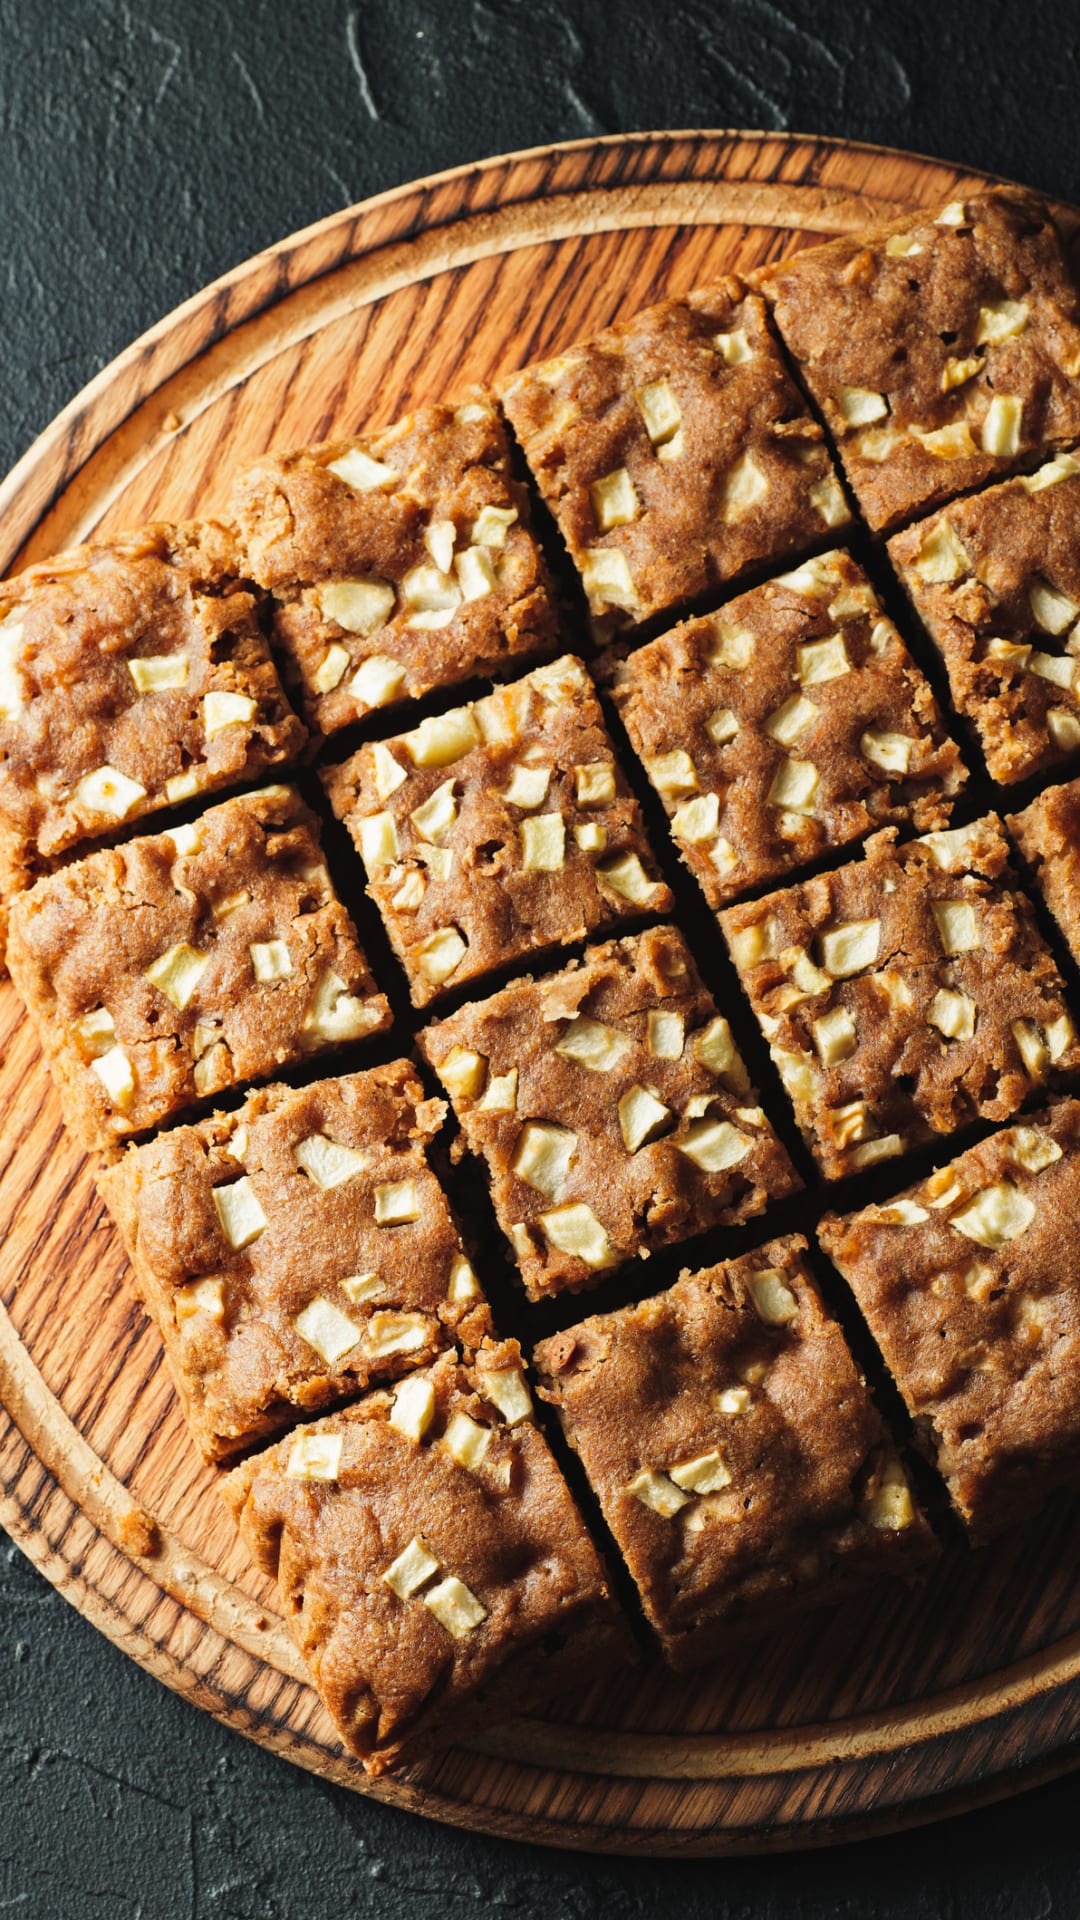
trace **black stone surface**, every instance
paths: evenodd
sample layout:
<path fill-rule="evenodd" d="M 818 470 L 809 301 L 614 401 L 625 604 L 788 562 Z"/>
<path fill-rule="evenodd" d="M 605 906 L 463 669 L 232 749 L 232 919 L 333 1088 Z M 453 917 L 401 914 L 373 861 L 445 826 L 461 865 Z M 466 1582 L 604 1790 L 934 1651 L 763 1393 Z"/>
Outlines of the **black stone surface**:
<path fill-rule="evenodd" d="M 1080 201 L 1080 12 L 1074 0 L 718 0 L 362 0 L 0 0 L 0 469 L 7 468 L 68 398 L 134 336 L 213 277 L 278 237 L 365 196 L 434 170 L 509 149 L 603 132 L 720 125 L 815 131 L 900 145 L 1008 175 Z M 912 1836 L 776 1860 L 680 1864 L 586 1858 L 476 1839 L 361 1801 L 277 1762 L 168 1693 L 98 1635 L 5 1542 L 0 1545 L 0 1914 L 30 1920 L 447 1920 L 487 1914 L 521 1920 L 865 1920 L 1074 1920 L 1080 1911 L 1080 1777 Z"/>

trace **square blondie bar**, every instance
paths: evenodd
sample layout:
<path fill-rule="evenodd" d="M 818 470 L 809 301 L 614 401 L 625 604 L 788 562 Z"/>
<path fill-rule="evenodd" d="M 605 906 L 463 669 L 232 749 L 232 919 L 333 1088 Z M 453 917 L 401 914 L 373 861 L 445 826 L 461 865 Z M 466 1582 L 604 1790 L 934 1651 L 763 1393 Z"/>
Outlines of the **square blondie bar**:
<path fill-rule="evenodd" d="M 295 1089 L 277 1085 L 255 1091 L 238 1110 L 166 1132 L 142 1147 L 132 1145 L 98 1183 L 123 1235 L 140 1296 L 161 1333 L 174 1383 L 194 1438 L 207 1460 L 221 1459 L 378 1381 L 425 1364 L 456 1338 L 475 1346 L 491 1328 L 480 1290 L 443 1192 L 424 1151 L 446 1114 L 444 1102 L 428 1099 L 407 1061 Z"/>
<path fill-rule="evenodd" d="M 657 870 L 634 798 L 618 765 L 591 682 L 580 662 L 569 655 L 462 708 L 427 718 L 405 735 L 362 747 L 347 763 L 322 772 L 333 810 L 348 828 L 368 870 L 369 885 L 418 1006 L 513 959 L 577 941 L 622 919 L 669 910 L 673 899 Z"/>
<path fill-rule="evenodd" d="M 1080 1484 L 1080 1265 L 1074 1228 L 1080 1201 L 1080 1103 L 1065 1099 L 1021 1125 L 995 1134 L 884 1205 L 822 1220 L 818 1235 L 854 1293 L 914 1420 L 916 1439 L 946 1480 L 955 1509 L 977 1541 L 1035 1512 L 1055 1486 Z"/>
<path fill-rule="evenodd" d="M 0 584 L 0 903 L 50 869 L 78 844 L 114 835 L 128 822 L 212 790 L 244 782 L 299 753 L 307 734 L 287 703 L 256 616 L 256 601 L 243 584 L 243 562 L 230 533 L 208 523 L 148 527 L 54 557 Z"/>
<path fill-rule="evenodd" d="M 1080 1067 L 1080 1048 L 1060 975 L 1009 863 L 1009 849 L 996 815 L 965 828 L 942 831 L 897 847 L 893 828 L 871 838 L 861 861 L 721 914 L 720 924 L 809 1146 L 830 1180 L 902 1154 L 917 1143 L 985 1119 L 1006 1120 L 1040 1084 Z"/>
<path fill-rule="evenodd" d="M 769 1632 L 885 1573 L 909 1573 L 935 1551 L 934 1537 L 915 1503 L 903 1467 L 835 1319 L 827 1311 L 805 1266 L 806 1241 L 797 1236 L 779 1240 L 739 1259 L 683 1274 L 669 1290 L 642 1303 L 591 1318 L 541 1343 L 534 1354 L 542 1397 L 555 1405 L 566 1435 L 581 1460 L 669 1663 L 684 1670 L 719 1654 L 736 1625 Z"/>
<path fill-rule="evenodd" d="M 625 1261 L 719 1225 L 745 1221 L 800 1184 L 785 1150 L 760 1106 L 728 1024 L 704 987 L 681 935 L 668 926 L 587 949 L 583 962 L 538 980 L 526 978 L 424 1030 L 419 1044 L 448 1092 L 469 1149 L 486 1163 L 495 1214 L 512 1247 L 530 1299 L 591 1285 Z"/>
<path fill-rule="evenodd" d="M 34 1023 L 69 1126 L 84 1146 L 109 1148 L 204 1098 L 388 1026 L 390 1016 L 322 859 L 318 822 L 293 789 L 277 786 L 225 802 L 186 825 L 90 855 L 41 880 L 13 901 L 8 956 L 12 977 Z"/>
<path fill-rule="evenodd" d="M 535 1420 L 516 1342 L 490 1341 L 465 1363 L 450 1353 L 391 1391 L 380 1392 L 295 1434 L 234 1470 L 224 1484 L 224 1496 L 257 1563 L 277 1581 L 288 1624 L 346 1746 L 376 1775 L 413 1763 L 432 1750 L 588 1684 L 615 1658 L 630 1656 L 633 1644 L 609 1594 L 604 1569 Z"/>
<path fill-rule="evenodd" d="M 885 530 L 993 477 L 1036 462 L 1080 437 L 1080 303 L 1050 211 L 1036 196 L 1011 186 L 968 193 L 935 212 L 916 210 L 870 231 L 844 236 L 761 269 L 752 279 L 766 294 L 775 324 L 834 435 L 852 491 L 872 529 Z"/>
<path fill-rule="evenodd" d="M 811 418 L 779 351 L 760 298 L 731 276 L 676 300 L 665 301 L 506 379 L 499 391 L 536 483 L 555 516 L 580 578 L 599 635 L 684 604 L 759 567 L 821 544 L 828 531 L 846 526 L 851 518 L 818 423 Z"/>
<path fill-rule="evenodd" d="M 944 660 L 954 704 L 976 733 L 992 778 L 1010 783 L 1076 756 L 1080 743 L 1080 459 L 1064 453 L 1032 474 L 1021 476 L 959 501 L 892 538 L 888 550 L 914 607 Z"/>
<path fill-rule="evenodd" d="M 556 614 L 546 568 L 530 525 L 528 495 L 511 473 L 506 430 L 488 395 L 477 391 L 457 406 L 432 405 L 375 434 L 264 458 L 238 477 L 231 501 L 252 576 L 274 596 L 273 635 L 312 728 L 325 736 L 371 712 L 483 674 L 499 674 L 556 647 Z"/>
<path fill-rule="evenodd" d="M 629 655 L 615 670 L 613 693 L 631 740 L 667 812 L 678 849 L 713 907 L 891 822 L 943 828 L 967 776 L 956 747 L 945 731 L 933 694 L 863 572 L 846 552 L 821 555 L 727 603 L 720 612 L 687 622 Z"/>

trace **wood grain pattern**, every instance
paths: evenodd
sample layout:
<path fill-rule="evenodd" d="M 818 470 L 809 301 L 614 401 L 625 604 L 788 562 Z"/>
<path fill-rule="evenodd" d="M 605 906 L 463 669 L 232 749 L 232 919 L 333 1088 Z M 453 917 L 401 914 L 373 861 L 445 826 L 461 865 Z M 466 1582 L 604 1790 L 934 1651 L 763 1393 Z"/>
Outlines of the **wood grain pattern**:
<path fill-rule="evenodd" d="M 1080 1603 L 1074 1502 L 1061 1502 L 1037 1525 L 977 1554 L 951 1554 L 922 1590 L 879 1593 L 689 1682 L 650 1667 L 390 1782 L 370 1783 L 343 1754 L 279 1618 L 270 1588 L 248 1565 L 213 1483 L 188 1444 L 153 1333 L 127 1291 L 124 1257 L 93 1187 L 92 1169 L 67 1139 L 34 1040 L 6 983 L 0 1007 L 0 1520 L 48 1578 L 92 1621 L 167 1685 L 280 1755 L 347 1786 L 447 1822 L 563 1846 L 699 1855 L 803 1845 L 896 1827 L 1009 1792 L 1072 1764 L 1080 1750 Z M 0 571 L 124 523 L 219 510 L 236 467 L 265 449 L 355 430 L 551 350 L 649 300 L 911 204 L 940 202 L 978 179 L 932 161 L 868 148 L 768 135 L 690 133 L 593 141 L 519 155 L 437 177 L 348 210 L 260 255 L 183 306 L 106 369 L 57 419 L 0 488 Z"/>

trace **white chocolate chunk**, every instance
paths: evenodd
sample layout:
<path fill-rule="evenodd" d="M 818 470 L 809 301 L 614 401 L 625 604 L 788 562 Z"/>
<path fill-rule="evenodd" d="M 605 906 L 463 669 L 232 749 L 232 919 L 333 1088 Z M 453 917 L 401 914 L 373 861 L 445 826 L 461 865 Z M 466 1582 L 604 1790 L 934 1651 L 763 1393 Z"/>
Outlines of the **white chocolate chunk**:
<path fill-rule="evenodd" d="M 420 1217 L 421 1209 L 418 1186 L 414 1178 L 377 1185 L 374 1191 L 374 1212 L 376 1224 L 380 1226 L 392 1226 L 411 1222 Z"/>
<path fill-rule="evenodd" d="M 224 690 L 213 690 L 205 695 L 202 703 L 205 738 L 209 741 L 231 726 L 250 724 L 257 717 L 257 702 L 250 696 Z"/>
<path fill-rule="evenodd" d="M 333 461 L 327 463 L 327 469 L 357 492 L 382 491 L 392 489 L 398 484 L 400 477 L 394 468 L 374 458 L 358 447 L 353 447 Z"/>
<path fill-rule="evenodd" d="M 860 741 L 860 751 L 864 757 L 887 773 L 905 775 L 909 770 L 914 741 L 907 735 L 887 730 L 870 730 L 863 732 Z"/>
<path fill-rule="evenodd" d="M 857 1039 L 855 1024 L 848 1010 L 843 1007 L 837 1007 L 811 1023 L 816 1048 L 823 1065 L 830 1068 L 849 1058 L 856 1049 Z"/>
<path fill-rule="evenodd" d="M 288 1477 L 328 1483 L 336 1482 L 339 1478 L 343 1448 L 343 1435 L 339 1433 L 326 1433 L 310 1432 L 296 1437 L 290 1450 L 285 1470 Z"/>
<path fill-rule="evenodd" d="M 394 864 L 400 856 L 400 844 L 395 817 L 391 812 L 385 811 L 362 818 L 359 823 L 360 853 L 369 874 L 373 876 L 381 870 Z M 453 783 L 448 782 L 450 788 L 452 797 Z"/>
<path fill-rule="evenodd" d="M 681 1058 L 684 1048 L 684 1019 L 680 1013 L 663 1009 L 652 1009 L 647 1016 L 647 1047 L 651 1056 L 662 1059 L 677 1060 Z"/>
<path fill-rule="evenodd" d="M 312 994 L 302 1025 L 302 1035 L 306 1044 L 313 1045 L 357 1038 L 370 1031 L 374 1023 L 373 1013 L 359 997 L 349 994 L 346 984 L 332 969 L 327 969 L 320 978 Z"/>
<path fill-rule="evenodd" d="M 136 689 L 140 693 L 150 693 L 182 688 L 188 684 L 190 662 L 187 656 L 182 654 L 129 657 L 127 663 L 130 675 Z"/>
<path fill-rule="evenodd" d="M 128 1055 L 120 1045 L 112 1045 L 90 1062 L 90 1069 L 98 1077 L 115 1106 L 126 1113 L 130 1108 L 135 1094 L 135 1081 L 133 1068 Z"/>
<path fill-rule="evenodd" d="M 682 1137 L 674 1142 L 680 1152 L 706 1173 L 719 1173 L 727 1171 L 739 1164 L 751 1150 L 753 1142 L 729 1122 L 702 1117 L 691 1121 Z"/>
<path fill-rule="evenodd" d="M 732 1481 L 731 1471 L 719 1449 L 714 1450 L 669 1468 L 669 1477 L 676 1486 L 689 1493 L 703 1495 L 720 1491 Z"/>
<path fill-rule="evenodd" d="M 397 1386 L 389 1418 L 389 1426 L 419 1444 L 430 1427 L 435 1411 L 435 1395 L 430 1381 L 419 1376 L 411 1376 Z"/>
<path fill-rule="evenodd" d="M 557 1198 L 565 1182 L 578 1142 L 578 1135 L 570 1129 L 553 1123 L 528 1121 L 520 1132 L 510 1164 L 511 1170 L 517 1177 L 552 1199 Z"/>
<path fill-rule="evenodd" d="M 440 1571 L 440 1563 L 420 1535 L 414 1537 L 386 1570 L 382 1576 L 383 1580 L 402 1601 L 408 1599 Z"/>
<path fill-rule="evenodd" d="M 623 1094 L 618 1103 L 618 1118 L 625 1148 L 630 1155 L 666 1131 L 673 1117 L 672 1112 L 650 1090 L 639 1084 L 634 1084 Z"/>
<path fill-rule="evenodd" d="M 736 460 L 725 475 L 720 490 L 720 503 L 721 517 L 729 524 L 736 523 L 744 518 L 768 495 L 768 479 L 748 450 Z"/>
<path fill-rule="evenodd" d="M 675 838 L 688 845 L 702 845 L 714 838 L 718 830 L 720 807 L 719 796 L 714 791 L 685 802 L 678 807 L 672 817 L 672 832 Z"/>
<path fill-rule="evenodd" d="M 509 781 L 501 794 L 505 802 L 526 811 L 538 808 L 544 802 L 550 783 L 552 771 L 551 766 L 530 766 L 517 763 L 512 767 Z"/>
<path fill-rule="evenodd" d="M 451 777 L 436 788 L 423 803 L 410 813 L 410 818 L 417 831 L 425 841 L 439 845 L 450 832 L 458 819 L 458 809 L 454 779 Z M 397 855 L 396 836 L 392 858 Z M 390 814 L 376 818 L 393 819 Z"/>
<path fill-rule="evenodd" d="M 608 604 L 633 613 L 639 608 L 640 602 L 625 554 L 615 547 L 604 548 L 595 547 L 585 549 L 581 557 L 580 570 L 585 591 L 591 601 L 602 605 Z"/>
<path fill-rule="evenodd" d="M 461 1409 L 452 1414 L 443 1436 L 443 1444 L 457 1464 L 471 1472 L 476 1472 L 482 1464 L 490 1443 L 490 1430 L 474 1420 Z"/>
<path fill-rule="evenodd" d="M 599 532 L 605 533 L 635 520 L 640 510 L 640 503 L 628 470 L 619 468 L 593 483 L 589 490 L 593 515 Z"/>
<path fill-rule="evenodd" d="M 424 1314 L 378 1311 L 371 1315 L 364 1333 L 362 1350 L 365 1360 L 372 1361 L 388 1358 L 397 1354 L 418 1351 L 430 1343 L 432 1332 L 432 1325 Z"/>
<path fill-rule="evenodd" d="M 943 950 L 947 955 L 954 956 L 980 948 L 982 944 L 977 913 L 974 904 L 965 900 L 945 900 L 931 903 Z"/>
<path fill-rule="evenodd" d="M 297 1142 L 293 1149 L 294 1158 L 298 1166 L 305 1171 L 319 1189 L 323 1191 L 333 1190 L 367 1170 L 370 1163 L 370 1155 L 334 1141 L 324 1134 L 316 1133 Z"/>
<path fill-rule="evenodd" d="M 560 871 L 565 865 L 565 821 L 560 811 L 523 819 L 520 828 L 522 843 L 522 865 L 525 870 L 544 871 Z"/>
<path fill-rule="evenodd" d="M 256 1195 L 249 1177 L 245 1176 L 234 1182 L 213 1188 L 213 1200 L 222 1230 L 231 1248 L 238 1251 L 245 1248 L 261 1235 L 269 1223 Z"/>
<path fill-rule="evenodd" d="M 949 520 L 943 517 L 927 531 L 923 538 L 911 570 L 921 579 L 929 583 L 948 583 L 971 571 L 970 558 Z"/>
<path fill-rule="evenodd" d="M 745 328 L 731 331 L 719 333 L 713 336 L 712 341 L 713 348 L 727 365 L 732 366 L 743 364 L 754 356 Z"/>
<path fill-rule="evenodd" d="M 872 920 L 843 923 L 820 934 L 821 965 L 833 980 L 848 978 L 873 965 L 878 958 L 881 934 L 881 921 Z"/>
<path fill-rule="evenodd" d="M 796 1297 L 787 1284 L 782 1270 L 768 1268 L 751 1272 L 746 1281 L 756 1313 L 765 1324 L 779 1326 L 787 1324 L 797 1317 L 799 1309 Z"/>
<path fill-rule="evenodd" d="M 616 1069 L 630 1048 L 631 1042 L 627 1035 L 612 1027 L 579 1014 L 568 1022 L 554 1049 L 555 1053 L 597 1073 L 607 1073 Z"/>
<path fill-rule="evenodd" d="M 1023 1234 L 1035 1218 L 1036 1208 L 1032 1200 L 1010 1183 L 1002 1182 L 982 1190 L 964 1207 L 950 1216 L 948 1223 L 952 1229 L 984 1247 L 996 1249 Z"/>
<path fill-rule="evenodd" d="M 682 421 L 681 410 L 668 381 L 663 378 L 635 390 L 635 399 L 650 440 L 655 448 L 673 439 Z"/>
<path fill-rule="evenodd" d="M 460 586 L 462 599 L 468 604 L 493 592 L 498 584 L 494 562 L 489 549 L 485 546 L 467 548 L 456 556 L 454 564 Z"/>
<path fill-rule="evenodd" d="M 839 633 L 822 640 L 800 645 L 796 648 L 797 665 L 796 676 L 803 687 L 824 683 L 847 674 L 852 669 L 844 640 Z"/>
<path fill-rule="evenodd" d="M 989 304 L 979 309 L 975 338 L 976 345 L 998 345 L 1011 338 L 1017 337 L 1026 330 L 1030 310 L 1026 302 L 1003 299 Z"/>
<path fill-rule="evenodd" d="M 845 497 L 837 479 L 831 472 L 814 483 L 808 488 L 808 499 L 826 527 L 833 528 L 846 524 L 850 516 Z"/>
<path fill-rule="evenodd" d="M 457 927 L 451 926 L 437 930 L 413 950 L 413 960 L 420 972 L 434 985 L 441 985 L 457 970 L 467 951 L 467 944 Z"/>
<path fill-rule="evenodd" d="M 386 1285 L 377 1272 L 370 1271 L 345 1277 L 340 1282 L 341 1289 L 354 1305 L 362 1305 L 383 1297 L 386 1292 Z"/>
<path fill-rule="evenodd" d="M 941 989 L 936 993 L 927 1013 L 928 1022 L 938 1029 L 946 1038 L 968 1040 L 974 1037 L 977 1014 L 976 1002 L 965 993 L 948 989 Z"/>
<path fill-rule="evenodd" d="M 141 784 L 106 763 L 78 780 L 72 796 L 73 806 L 84 812 L 116 820 L 125 819 L 145 796 L 147 791 Z"/>
<path fill-rule="evenodd" d="M 532 1416 L 531 1397 L 519 1367 L 478 1370 L 481 1395 L 501 1413 L 508 1425 L 513 1426 Z"/>
<path fill-rule="evenodd" d="M 475 1273 L 469 1260 L 460 1253 L 452 1258 L 447 1289 L 447 1299 L 453 1304 L 461 1304 L 468 1300 L 478 1297 L 480 1289 Z"/>
<path fill-rule="evenodd" d="M 504 1075 L 492 1077 L 478 1104 L 478 1110 L 486 1112 L 515 1112 L 517 1107 L 518 1070 L 516 1066 Z"/>
<path fill-rule="evenodd" d="M 506 545 L 507 530 L 519 520 L 517 508 L 501 508 L 491 505 L 485 505 L 474 522 L 471 531 L 471 544 L 501 549 Z"/>
<path fill-rule="evenodd" d="M 684 749 L 677 749 L 645 761 L 646 769 L 653 784 L 659 792 L 667 798 L 682 798 L 699 791 L 699 781 L 697 771 L 691 756 Z"/>
<path fill-rule="evenodd" d="M 596 762 L 575 767 L 575 793 L 578 806 L 585 808 L 606 806 L 614 802 L 616 795 L 614 767 L 610 762 Z"/>
<path fill-rule="evenodd" d="M 575 1203 L 539 1214 L 538 1222 L 548 1242 L 559 1251 L 579 1258 L 594 1271 L 617 1264 L 617 1257 L 612 1248 L 606 1230 L 586 1203 Z"/>
<path fill-rule="evenodd" d="M 144 976 L 179 1010 L 183 1011 L 190 1003 L 209 960 L 208 953 L 181 942 L 165 951 L 144 972 Z"/>
<path fill-rule="evenodd" d="M 450 1576 L 423 1595 L 423 1602 L 441 1623 L 455 1638 L 462 1639 L 477 1628 L 487 1616 L 487 1610 L 465 1584 L 454 1576 Z"/>
<path fill-rule="evenodd" d="M 1019 397 L 997 393 L 990 404 L 982 426 L 981 439 L 984 452 L 996 457 L 1013 457 L 1020 451 L 1023 410 L 1023 400 Z"/>
<path fill-rule="evenodd" d="M 334 690 L 340 683 L 350 664 L 350 656 L 347 649 L 339 642 L 333 642 L 328 648 L 319 666 L 312 677 L 313 688 L 320 694 L 326 694 Z"/>
<path fill-rule="evenodd" d="M 889 411 L 888 402 L 883 394 L 874 390 L 840 385 L 837 390 L 836 403 L 839 413 L 848 427 L 860 427 L 869 425 L 886 417 Z"/>
<path fill-rule="evenodd" d="M 738 671 L 746 670 L 756 653 L 756 639 L 753 633 L 745 629 L 734 629 L 718 624 L 714 632 L 716 636 L 707 661 L 707 665 L 727 668 Z"/>
<path fill-rule="evenodd" d="M 1062 1158 L 1062 1149 L 1054 1139 L 1042 1129 L 1032 1126 L 1020 1126 L 1012 1129 L 1004 1138 L 1007 1142 L 1010 1156 L 1017 1165 L 1032 1173 L 1038 1173 Z"/>
<path fill-rule="evenodd" d="M 428 717 L 414 730 L 402 737 L 401 743 L 416 766 L 441 767 L 457 762 L 482 743 L 475 710 L 466 706 Z"/>
<path fill-rule="evenodd" d="M 820 773 L 812 762 L 786 758 L 778 764 L 765 804 L 801 815 L 814 815 L 815 801 L 820 785 Z"/>
<path fill-rule="evenodd" d="M 1028 598 L 1034 620 L 1042 630 L 1056 636 L 1061 634 L 1080 617 L 1080 607 L 1069 596 L 1050 585 L 1044 580 L 1034 577 L 1028 588 Z"/>
<path fill-rule="evenodd" d="M 366 710 L 373 710 L 389 704 L 396 699 L 406 680 L 406 669 L 390 656 L 376 653 L 363 661 L 350 681 L 349 690 L 359 705 Z"/>
<path fill-rule="evenodd" d="M 818 718 L 818 709 L 800 693 L 790 697 L 763 722 L 763 731 L 786 748 L 793 747 Z"/>
<path fill-rule="evenodd" d="M 634 905 L 646 906 L 656 892 L 656 884 L 648 878 L 637 853 L 628 851 L 596 868 L 597 872 L 611 889 Z"/>
<path fill-rule="evenodd" d="M 667 1475 L 646 1469 L 638 1473 L 628 1486 L 627 1491 L 642 1504 L 666 1519 L 673 1518 L 689 1501 L 690 1495 L 682 1491 Z"/>

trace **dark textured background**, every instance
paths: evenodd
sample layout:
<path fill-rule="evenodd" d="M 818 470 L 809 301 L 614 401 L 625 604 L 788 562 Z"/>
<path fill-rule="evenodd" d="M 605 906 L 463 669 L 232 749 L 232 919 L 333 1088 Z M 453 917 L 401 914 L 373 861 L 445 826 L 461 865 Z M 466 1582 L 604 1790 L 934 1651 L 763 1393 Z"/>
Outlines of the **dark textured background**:
<path fill-rule="evenodd" d="M 1074 0 L 863 0 L 752 0 L 666 5 L 663 0 L 18 0 L 0 0 L 0 469 L 6 468 L 67 399 L 134 336 L 213 277 L 296 227 L 417 175 L 509 149 L 599 133 L 667 127 L 752 126 L 836 134 L 901 145 L 1019 178 L 1080 201 L 1080 12 Z M 922 1834 L 776 1861 L 686 1864 L 606 1861 L 506 1845 L 448 1831 L 357 1799 L 275 1761 L 173 1697 L 97 1635 L 5 1543 L 0 1546 L 0 1914 L 30 1920 L 430 1920 L 503 1913 L 511 1920 L 704 1920 L 1074 1920 L 1080 1910 L 1080 1777 Z"/>

